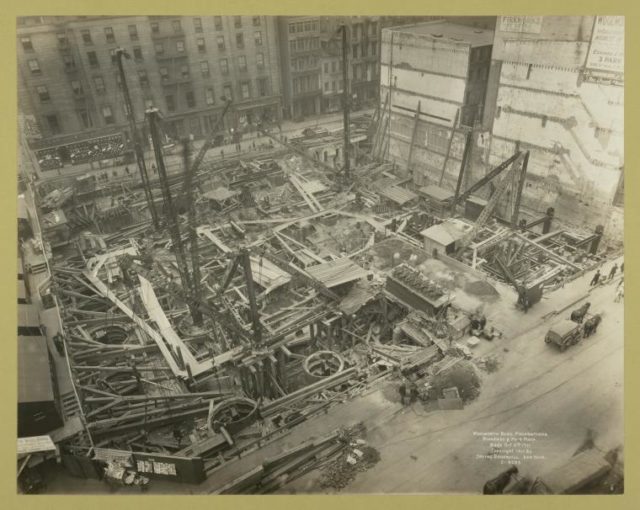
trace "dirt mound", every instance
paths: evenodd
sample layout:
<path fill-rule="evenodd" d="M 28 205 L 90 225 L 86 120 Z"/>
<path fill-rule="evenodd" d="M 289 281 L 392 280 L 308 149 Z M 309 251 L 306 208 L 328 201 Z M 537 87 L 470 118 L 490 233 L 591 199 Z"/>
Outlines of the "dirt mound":
<path fill-rule="evenodd" d="M 481 280 L 466 283 L 464 287 L 464 291 L 468 294 L 476 296 L 480 296 L 484 297 L 495 298 L 499 297 L 499 294 L 493 286 L 486 282 Z"/>
<path fill-rule="evenodd" d="M 463 402 L 468 402 L 476 398 L 480 392 L 481 381 L 477 371 L 473 363 L 465 360 L 461 360 L 449 368 L 447 368 L 433 377 L 431 384 L 435 388 L 439 395 L 442 395 L 442 390 L 447 388 L 456 387 Z"/>

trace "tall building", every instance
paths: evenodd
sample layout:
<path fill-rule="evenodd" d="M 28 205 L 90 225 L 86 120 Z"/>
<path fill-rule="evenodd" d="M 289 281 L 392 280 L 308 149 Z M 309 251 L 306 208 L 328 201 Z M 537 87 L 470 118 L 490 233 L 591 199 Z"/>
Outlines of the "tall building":
<path fill-rule="evenodd" d="M 285 116 L 295 118 L 338 111 L 342 108 L 343 72 L 342 36 L 339 27 L 347 25 L 348 70 L 352 96 L 352 108 L 358 108 L 378 98 L 379 53 L 380 30 L 384 23 L 390 24 L 401 22 L 401 18 L 361 17 L 296 16 L 279 18 L 281 63 L 284 98 L 283 104 Z"/>
<path fill-rule="evenodd" d="M 381 134 L 388 144 L 381 155 L 396 162 L 400 168 L 412 173 L 414 182 L 418 185 L 436 184 L 453 188 L 460 170 L 465 137 L 463 131 L 476 127 L 481 122 L 487 88 L 494 31 L 442 20 L 383 29 L 380 80 Z"/>
<path fill-rule="evenodd" d="M 492 67 L 499 78 L 491 134 L 489 165 L 495 164 L 514 152 L 517 145 L 530 151 L 527 181 L 523 193 L 523 206 L 542 213 L 548 207 L 555 207 L 557 217 L 580 224 L 605 225 L 605 232 L 621 232 L 621 208 L 624 156 L 623 148 L 624 72 L 624 18 L 619 16 L 529 16 L 525 17 L 502 17 L 497 24 Z"/>
<path fill-rule="evenodd" d="M 212 130 L 224 105 L 223 96 L 233 99 L 233 106 L 225 127 L 239 126 L 264 118 L 279 119 L 281 95 L 275 19 L 263 16 L 203 17 L 99 16 L 75 17 L 35 17 L 18 19 L 19 107 L 27 122 L 37 127 L 41 137 L 40 145 L 52 144 L 76 137 L 89 138 L 127 129 L 127 119 L 115 56 L 116 47 L 123 47 L 132 57 L 124 63 L 137 121 L 141 122 L 146 108 L 153 105 L 163 113 L 166 131 L 175 136 L 203 136 Z"/>

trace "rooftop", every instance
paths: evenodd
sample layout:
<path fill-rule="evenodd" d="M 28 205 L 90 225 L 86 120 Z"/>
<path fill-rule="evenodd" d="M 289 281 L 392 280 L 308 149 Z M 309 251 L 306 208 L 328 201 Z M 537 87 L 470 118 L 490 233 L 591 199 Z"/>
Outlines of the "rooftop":
<path fill-rule="evenodd" d="M 430 227 L 422 231 L 421 235 L 444 246 L 447 246 L 463 238 L 471 228 L 471 226 L 464 222 L 454 218 L 451 218 L 439 224 Z"/>
<path fill-rule="evenodd" d="M 465 25 L 457 24 L 442 20 L 444 21 L 435 21 L 402 26 L 391 28 L 393 31 L 430 37 L 435 40 L 440 40 L 458 43 L 467 43 L 474 47 L 493 45 L 494 31 Z"/>

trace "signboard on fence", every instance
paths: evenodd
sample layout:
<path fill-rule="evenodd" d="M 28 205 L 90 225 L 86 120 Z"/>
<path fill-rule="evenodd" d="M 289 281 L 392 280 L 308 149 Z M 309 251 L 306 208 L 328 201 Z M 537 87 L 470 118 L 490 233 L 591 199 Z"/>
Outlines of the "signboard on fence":
<path fill-rule="evenodd" d="M 203 460 L 199 457 L 193 458 L 134 452 L 133 454 L 134 466 L 138 472 L 151 478 L 158 478 L 190 483 L 200 483 L 206 479 L 206 474 Z"/>
<path fill-rule="evenodd" d="M 624 80 L 624 16 L 597 16 L 594 22 L 593 30 L 586 61 L 584 77 L 585 81 L 604 82 L 621 85 Z"/>

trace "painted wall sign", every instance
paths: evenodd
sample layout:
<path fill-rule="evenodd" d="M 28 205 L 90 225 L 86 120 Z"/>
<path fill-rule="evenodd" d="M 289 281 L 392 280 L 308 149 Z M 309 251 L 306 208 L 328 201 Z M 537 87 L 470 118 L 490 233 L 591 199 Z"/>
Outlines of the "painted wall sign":
<path fill-rule="evenodd" d="M 541 32 L 543 16 L 502 16 L 500 22 L 500 30 L 506 32 L 532 33 L 537 34 Z"/>
<path fill-rule="evenodd" d="M 590 44 L 585 66 L 585 79 L 591 78 L 600 80 L 608 78 L 615 81 L 622 81 L 624 77 L 624 16 L 596 16 Z"/>

